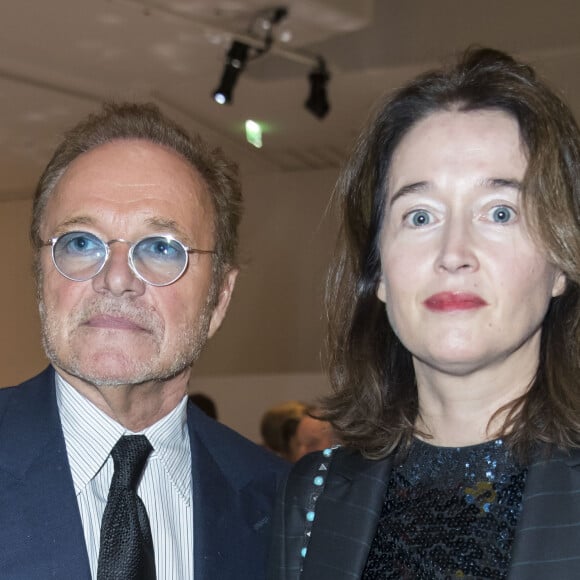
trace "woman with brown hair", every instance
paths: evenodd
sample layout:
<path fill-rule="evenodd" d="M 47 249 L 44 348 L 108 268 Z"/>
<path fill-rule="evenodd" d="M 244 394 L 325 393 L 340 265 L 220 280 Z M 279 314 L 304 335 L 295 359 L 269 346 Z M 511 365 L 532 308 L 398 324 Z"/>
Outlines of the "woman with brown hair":
<path fill-rule="evenodd" d="M 425 73 L 386 99 L 363 131 L 336 188 L 342 219 L 339 251 L 328 279 L 327 308 L 329 321 L 328 358 L 333 393 L 326 401 L 325 418 L 330 420 L 344 446 L 308 456 L 296 465 L 280 498 L 269 576 L 272 580 L 491 578 L 529 579 L 580 578 L 580 393 L 578 387 L 580 352 L 580 132 L 569 110 L 529 67 L 491 48 L 469 50 L 455 66 Z"/>

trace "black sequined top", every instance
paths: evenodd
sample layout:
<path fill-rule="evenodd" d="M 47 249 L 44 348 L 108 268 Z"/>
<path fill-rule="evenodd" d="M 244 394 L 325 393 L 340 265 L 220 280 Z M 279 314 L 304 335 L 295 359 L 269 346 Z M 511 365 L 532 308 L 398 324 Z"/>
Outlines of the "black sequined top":
<path fill-rule="evenodd" d="M 459 448 L 440 448 L 415 439 L 405 459 L 395 462 L 375 537 L 372 544 L 362 580 L 427 580 L 461 578 L 507 578 L 514 534 L 521 508 L 527 469 L 517 465 L 501 439 L 474 446 Z"/>

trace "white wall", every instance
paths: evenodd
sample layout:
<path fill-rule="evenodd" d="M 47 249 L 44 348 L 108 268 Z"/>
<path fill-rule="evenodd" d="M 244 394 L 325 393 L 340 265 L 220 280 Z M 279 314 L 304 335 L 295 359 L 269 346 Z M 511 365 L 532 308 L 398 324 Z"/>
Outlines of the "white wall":
<path fill-rule="evenodd" d="M 241 255 L 244 263 L 226 320 L 222 328 L 210 343 L 198 367 L 198 373 L 223 375 L 269 373 L 320 372 L 319 354 L 323 328 L 322 305 L 323 289 L 328 263 L 334 247 L 336 229 L 334 221 L 326 215 L 330 194 L 336 178 L 335 170 L 254 175 L 243 179 L 246 209 L 241 228 Z"/>
<path fill-rule="evenodd" d="M 16 384 L 40 371 L 47 364 L 41 347 L 39 325 L 33 282 L 31 253 L 28 232 L 31 205 L 29 201 L 0 202 L 0 245 L 2 252 L 0 294 L 0 385 Z"/>

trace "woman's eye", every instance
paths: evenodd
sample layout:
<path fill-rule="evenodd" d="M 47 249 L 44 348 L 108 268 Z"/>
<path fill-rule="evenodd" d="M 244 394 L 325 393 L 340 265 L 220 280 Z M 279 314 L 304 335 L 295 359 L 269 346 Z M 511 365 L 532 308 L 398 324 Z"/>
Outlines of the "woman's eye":
<path fill-rule="evenodd" d="M 491 213 L 491 217 L 492 221 L 496 223 L 503 224 L 511 222 L 515 217 L 515 213 L 513 209 L 507 206 L 497 206 L 492 209 Z"/>
<path fill-rule="evenodd" d="M 406 214 L 404 218 L 405 222 L 413 227 L 420 227 L 425 226 L 430 224 L 432 220 L 431 216 L 429 212 L 425 210 L 415 210 Z"/>

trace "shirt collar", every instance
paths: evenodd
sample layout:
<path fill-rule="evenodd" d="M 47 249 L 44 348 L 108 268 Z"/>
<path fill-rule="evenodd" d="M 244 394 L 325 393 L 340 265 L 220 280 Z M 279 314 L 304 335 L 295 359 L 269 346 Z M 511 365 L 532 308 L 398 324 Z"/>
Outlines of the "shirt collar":
<path fill-rule="evenodd" d="M 107 460 L 113 447 L 121 436 L 127 434 L 134 434 L 99 409 L 56 373 L 56 395 L 75 491 L 78 496 L 88 484 L 99 472 Z M 153 448 L 150 460 L 158 459 L 164 467 L 168 476 L 189 506 L 191 501 L 192 485 L 190 444 L 187 426 L 187 395 L 168 415 L 139 433 L 147 436 Z"/>
<path fill-rule="evenodd" d="M 147 436 L 154 450 L 153 454 L 159 458 L 171 480 L 188 505 L 191 503 L 192 489 L 191 450 L 187 421 L 187 395 L 180 402 L 170 413 L 154 424 L 146 429 L 142 433 Z"/>

